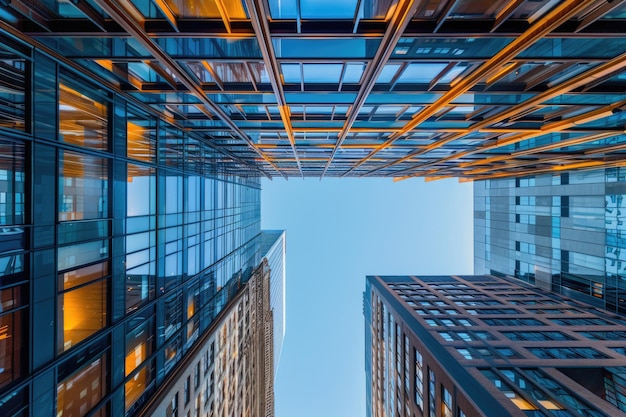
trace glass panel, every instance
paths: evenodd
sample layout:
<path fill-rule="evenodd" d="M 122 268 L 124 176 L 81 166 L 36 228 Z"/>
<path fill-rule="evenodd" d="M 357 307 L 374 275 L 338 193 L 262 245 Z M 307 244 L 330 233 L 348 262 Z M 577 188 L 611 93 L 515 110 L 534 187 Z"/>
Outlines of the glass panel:
<path fill-rule="evenodd" d="M 58 329 L 58 350 L 60 354 L 105 327 L 107 323 L 107 309 L 108 301 L 107 280 L 102 280 L 97 282 L 63 293 L 58 296 L 58 311 L 57 315 Z"/>
<path fill-rule="evenodd" d="M 108 269 L 108 262 L 99 263 L 60 274 L 59 275 L 59 291 L 66 290 L 107 276 L 109 272 Z"/>
<path fill-rule="evenodd" d="M 129 412 L 130 407 L 141 398 L 141 397 L 152 385 L 154 378 L 154 361 L 151 361 L 145 365 L 130 378 L 125 384 L 125 409 Z M 140 405 L 137 403 L 136 407 Z"/>
<path fill-rule="evenodd" d="M 303 64 L 304 83 L 338 83 L 342 69 L 342 64 Z"/>
<path fill-rule="evenodd" d="M 301 0 L 300 3 L 301 17 L 304 19 L 353 19 L 356 13 L 357 0 L 345 0 L 341 1 L 331 0 Z"/>
<path fill-rule="evenodd" d="M 28 341 L 26 310 L 18 310 L 0 316 L 0 388 L 3 388 L 18 379 L 25 375 L 28 358 L 26 339 Z M 21 287 L 15 289 L 5 289 L 0 292 L 0 299 L 2 311 L 11 310 L 20 304 Z"/>
<path fill-rule="evenodd" d="M 386 64 L 382 71 L 380 73 L 376 82 L 379 83 L 387 83 L 391 82 L 391 81 L 396 74 L 401 65 L 399 64 Z"/>
<path fill-rule="evenodd" d="M 446 66 L 446 64 L 412 63 L 405 69 L 400 77 L 399 76 L 398 82 L 403 83 L 430 83 Z"/>
<path fill-rule="evenodd" d="M 24 165 L 25 153 L 25 146 L 21 144 L 4 141 L 0 141 L 0 225 L 13 225 L 25 223 L 25 169 Z M 22 232 L 16 228 L 11 234 L 11 229 L 3 228 L 0 237 L 0 252 L 18 248 L 18 244 L 17 240 L 21 240 Z"/>
<path fill-rule="evenodd" d="M 156 212 L 156 171 L 154 168 L 146 167 L 129 163 L 127 175 L 127 217 L 135 216 L 154 215 Z"/>
<path fill-rule="evenodd" d="M 0 127 L 21 130 L 25 130 L 26 126 L 25 90 L 26 86 L 26 60 L 22 59 L 16 54 L 0 46 Z"/>
<path fill-rule="evenodd" d="M 300 83 L 301 79 L 300 64 L 281 64 L 282 72 L 285 83 Z"/>
<path fill-rule="evenodd" d="M 92 219 L 108 217 L 108 162 L 102 158 L 61 151 L 59 158 L 59 221 Z"/>
<path fill-rule="evenodd" d="M 127 157 L 151 163 L 155 161 L 156 151 L 156 120 L 148 116 L 142 117 L 132 112 L 128 112 L 127 119 Z"/>
<path fill-rule="evenodd" d="M 345 70 L 343 78 L 343 83 L 359 83 L 364 70 L 365 70 L 365 64 L 360 63 L 358 64 L 347 64 Z"/>
<path fill-rule="evenodd" d="M 102 355 L 80 368 L 70 376 L 62 381 L 57 386 L 57 416 L 82 416 L 95 407 L 107 394 L 107 385 L 106 381 L 107 369 L 106 353 Z"/>
<path fill-rule="evenodd" d="M 154 341 L 154 328 L 153 318 L 151 317 L 144 321 L 139 325 L 133 329 L 127 328 L 126 337 L 126 348 L 125 371 L 125 376 L 128 376 L 144 362 L 153 353 Z"/>
<path fill-rule="evenodd" d="M 108 119 L 107 115 L 108 109 L 106 104 L 98 100 L 88 96 L 64 84 L 60 84 L 59 89 L 59 137 L 61 141 L 94 149 L 106 150 L 108 139 Z"/>

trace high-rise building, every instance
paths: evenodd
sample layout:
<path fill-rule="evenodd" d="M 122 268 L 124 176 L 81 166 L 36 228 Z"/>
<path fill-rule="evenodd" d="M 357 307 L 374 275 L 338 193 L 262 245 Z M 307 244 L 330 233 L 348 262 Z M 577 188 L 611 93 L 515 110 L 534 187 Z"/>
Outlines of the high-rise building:
<path fill-rule="evenodd" d="M 625 209 L 626 181 L 623 168 L 531 176 L 514 179 L 498 179 L 474 182 L 475 235 L 475 274 L 489 273 L 514 277 L 614 312 L 626 313 L 626 274 Z"/>
<path fill-rule="evenodd" d="M 183 363 L 150 399 L 138 415 L 171 417 L 192 415 L 199 416 L 227 416 L 274 417 L 274 350 L 282 346 L 275 343 L 274 312 L 283 317 L 273 304 L 272 293 L 276 274 L 280 269 L 272 270 L 270 266 L 272 260 L 280 265 L 284 244 L 284 232 L 264 232 L 262 237 L 261 252 L 265 254 L 261 263 L 253 272 L 250 278 L 242 284 L 234 298 L 224 309 L 192 351 L 183 359 Z"/>
<path fill-rule="evenodd" d="M 488 275 L 474 276 L 367 276 L 364 304 L 366 341 L 367 417 L 402 416 L 454 417 L 549 416 L 626 416 L 626 404 L 623 393 L 626 389 L 626 352 L 623 341 L 626 336 L 626 322 L 622 317 L 528 284 Z"/>

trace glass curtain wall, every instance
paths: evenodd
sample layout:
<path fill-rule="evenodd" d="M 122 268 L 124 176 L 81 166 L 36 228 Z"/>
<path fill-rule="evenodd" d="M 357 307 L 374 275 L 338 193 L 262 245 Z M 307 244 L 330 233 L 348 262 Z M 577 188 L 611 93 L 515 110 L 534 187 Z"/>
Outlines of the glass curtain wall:
<path fill-rule="evenodd" d="M 260 237 L 260 182 L 248 166 L 244 169 L 209 146 L 209 137 L 197 137 L 159 118 L 149 106 L 127 101 L 116 93 L 81 76 L 47 56 L 0 35 L 1 80 L 11 79 L 12 88 L 0 88 L 0 415 L 134 415 L 192 347 L 260 261 L 257 242 Z M 29 404 L 38 403 L 38 410 L 29 409 Z"/>

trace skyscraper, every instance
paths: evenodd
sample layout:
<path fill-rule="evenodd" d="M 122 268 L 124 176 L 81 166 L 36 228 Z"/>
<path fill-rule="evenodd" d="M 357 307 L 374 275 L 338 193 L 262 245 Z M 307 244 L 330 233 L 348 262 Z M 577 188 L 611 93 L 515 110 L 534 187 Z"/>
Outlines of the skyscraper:
<path fill-rule="evenodd" d="M 491 416 L 623 416 L 626 406 L 623 399 L 626 352 L 622 342 L 626 336 L 626 321 L 621 317 L 533 286 L 487 275 L 479 276 L 367 276 L 364 304 L 366 343 L 367 417 L 400 416 L 458 417 Z"/>
<path fill-rule="evenodd" d="M 284 260 L 284 232 L 264 232 L 262 236 L 261 252 L 264 256 L 262 262 L 252 273 L 249 279 L 242 283 L 237 293 L 186 357 L 178 368 L 149 400 L 147 405 L 140 411 L 139 416 L 163 416 L 167 417 L 193 415 L 274 417 L 274 371 L 277 365 L 274 361 L 275 349 L 280 350 L 283 337 L 275 338 L 274 315 L 284 318 L 284 314 L 274 304 L 276 300 L 272 298 L 277 281 L 282 280 L 280 267 L 271 270 L 270 263 L 281 265 Z"/>
<path fill-rule="evenodd" d="M 475 231 L 475 273 L 487 273 L 511 276 L 615 312 L 626 313 L 626 244 L 624 240 L 624 198 L 626 190 L 623 168 L 532 176 L 515 179 L 501 179 L 475 182 L 474 189 Z"/>

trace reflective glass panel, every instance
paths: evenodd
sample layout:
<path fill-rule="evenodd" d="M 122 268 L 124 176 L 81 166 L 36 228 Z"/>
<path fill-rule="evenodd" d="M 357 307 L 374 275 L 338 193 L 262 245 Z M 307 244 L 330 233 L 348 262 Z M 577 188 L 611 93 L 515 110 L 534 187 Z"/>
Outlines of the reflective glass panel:
<path fill-rule="evenodd" d="M 105 159 L 92 156 L 61 151 L 59 158 L 59 221 L 92 219 L 108 217 L 108 163 Z"/>
<path fill-rule="evenodd" d="M 108 125 L 107 104 L 100 99 L 95 99 L 65 84 L 60 84 L 59 89 L 59 137 L 61 141 L 75 145 L 96 149 L 106 150 L 108 146 L 108 133 L 107 129 Z"/>

